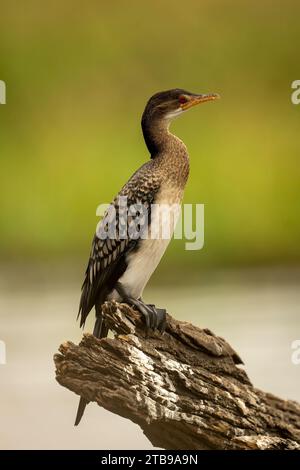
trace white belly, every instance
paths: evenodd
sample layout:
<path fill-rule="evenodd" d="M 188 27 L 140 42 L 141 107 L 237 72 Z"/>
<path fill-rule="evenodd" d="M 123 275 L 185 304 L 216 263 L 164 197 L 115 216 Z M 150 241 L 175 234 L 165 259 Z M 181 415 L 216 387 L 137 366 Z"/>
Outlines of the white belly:
<path fill-rule="evenodd" d="M 159 263 L 173 235 L 174 229 L 180 213 L 180 204 L 182 196 L 182 192 L 175 193 L 174 190 L 164 189 L 158 197 L 155 205 L 151 211 L 151 227 L 149 231 L 148 238 L 140 241 L 138 250 L 127 255 L 127 260 L 128 266 L 125 272 L 119 280 L 129 297 L 140 298 L 146 285 Z M 111 297 L 118 300 L 118 295 L 114 292 Z"/>
<path fill-rule="evenodd" d="M 137 298 L 141 297 L 145 286 L 158 265 L 170 241 L 171 240 L 143 240 L 139 248 L 138 252 L 130 254 L 127 259 L 128 267 L 126 271 L 119 281 L 124 287 L 127 294 L 133 298 Z"/>

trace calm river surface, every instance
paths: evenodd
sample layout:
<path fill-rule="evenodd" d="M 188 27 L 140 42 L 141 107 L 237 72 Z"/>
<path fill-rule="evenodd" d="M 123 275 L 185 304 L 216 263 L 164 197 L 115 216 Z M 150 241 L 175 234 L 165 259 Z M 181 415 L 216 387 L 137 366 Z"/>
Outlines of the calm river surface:
<path fill-rule="evenodd" d="M 2 283 L 0 291 L 0 340 L 5 341 L 7 350 L 7 365 L 0 365 L 0 449 L 130 449 L 134 448 L 147 449 L 151 446 L 138 427 L 126 420 L 101 409 L 95 404 L 89 404 L 81 425 L 76 429 L 73 425 L 78 401 L 78 397 L 58 385 L 54 378 L 53 356 L 59 344 L 67 339 L 78 342 L 82 335 L 75 320 L 78 302 L 78 285 L 61 286 L 48 284 L 29 285 L 19 293 L 6 283 Z M 210 328 L 215 333 L 226 338 L 244 360 L 249 377 L 256 386 L 285 398 L 300 400 L 300 365 L 293 365 L 291 358 L 292 353 L 291 344 L 296 339 L 300 339 L 300 284 L 291 278 L 268 281 L 258 279 L 254 282 L 245 280 L 236 282 L 234 277 L 229 281 L 216 282 L 199 286 L 196 282 L 187 288 L 153 288 L 147 290 L 145 298 L 165 307 L 179 319 L 190 321 L 197 325 Z M 92 328 L 92 320 L 86 327 L 89 332 Z"/>

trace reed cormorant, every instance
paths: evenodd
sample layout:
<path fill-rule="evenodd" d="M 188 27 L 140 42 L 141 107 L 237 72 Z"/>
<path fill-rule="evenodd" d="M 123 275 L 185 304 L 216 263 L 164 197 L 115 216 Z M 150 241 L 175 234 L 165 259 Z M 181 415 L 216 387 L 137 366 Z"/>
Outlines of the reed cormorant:
<path fill-rule="evenodd" d="M 141 298 L 144 289 L 167 247 L 173 232 L 172 226 L 169 231 L 169 237 L 164 238 L 157 233 L 161 230 L 162 218 L 159 209 L 162 205 L 177 207 L 181 203 L 189 172 L 189 159 L 187 149 L 184 143 L 169 131 L 169 126 L 172 120 L 194 106 L 218 98 L 218 94 L 195 94 L 182 89 L 173 89 L 157 93 L 150 98 L 145 108 L 142 118 L 142 129 L 145 142 L 150 154 L 151 158 L 137 170 L 123 187 L 111 204 L 112 218 L 108 212 L 101 222 L 94 238 L 82 290 L 79 310 L 80 326 L 83 326 L 90 311 L 95 306 L 96 320 L 93 334 L 99 338 L 107 336 L 108 330 L 102 318 L 101 305 L 107 300 L 122 301 L 134 306 L 144 317 L 147 328 L 163 330 L 165 326 L 166 310 L 145 303 Z M 125 219 L 122 214 L 121 201 L 127 200 L 127 206 L 136 205 L 146 210 L 146 229 L 140 228 L 139 235 L 133 230 L 134 236 L 129 234 L 129 227 L 141 213 L 138 209 L 135 216 L 134 211 Z M 81 397 L 76 418 L 75 425 L 80 423 L 87 401 Z M 111 237 L 108 226 L 114 220 L 117 230 Z M 119 231 L 125 220 L 126 237 L 121 237 Z M 155 236 L 143 236 L 154 228 Z M 175 219 L 179 215 L 175 209 L 172 214 Z M 169 219 L 173 227 L 175 222 Z"/>

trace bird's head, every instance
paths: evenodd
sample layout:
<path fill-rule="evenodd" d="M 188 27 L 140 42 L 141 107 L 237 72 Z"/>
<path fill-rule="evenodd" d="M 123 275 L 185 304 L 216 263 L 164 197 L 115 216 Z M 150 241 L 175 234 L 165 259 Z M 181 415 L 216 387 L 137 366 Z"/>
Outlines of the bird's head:
<path fill-rule="evenodd" d="M 143 115 L 143 120 L 157 120 L 155 119 L 170 121 L 193 107 L 197 105 L 208 101 L 212 101 L 219 98 L 219 95 L 214 93 L 206 94 L 195 94 L 182 89 L 171 89 L 171 90 L 160 92 L 153 95 L 149 100 L 145 108 Z"/>

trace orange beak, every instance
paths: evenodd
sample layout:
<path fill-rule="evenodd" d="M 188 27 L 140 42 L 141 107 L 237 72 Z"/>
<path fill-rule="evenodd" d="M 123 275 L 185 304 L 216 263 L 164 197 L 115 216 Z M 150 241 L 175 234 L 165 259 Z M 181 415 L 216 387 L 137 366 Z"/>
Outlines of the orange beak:
<path fill-rule="evenodd" d="M 215 93 L 210 93 L 212 94 L 204 94 L 191 96 L 189 101 L 186 102 L 180 105 L 183 111 L 191 108 L 192 107 L 205 102 L 209 101 L 213 101 L 220 98 L 220 95 Z"/>

